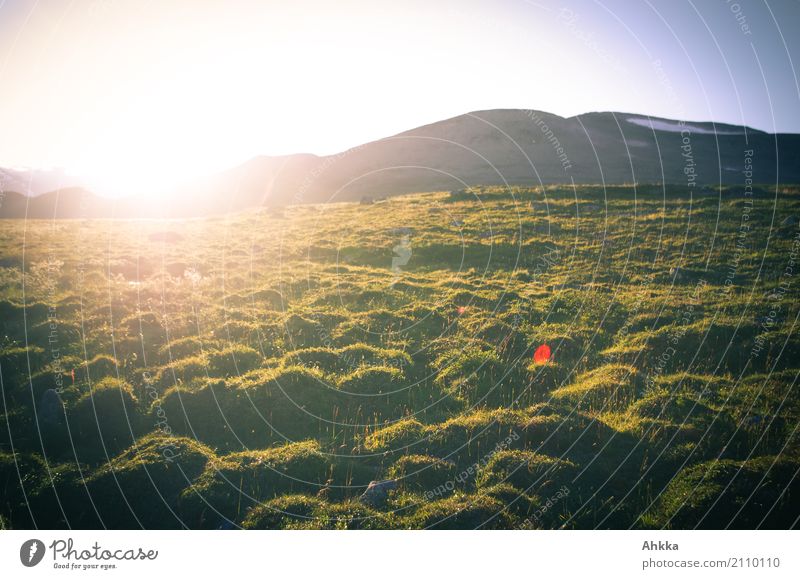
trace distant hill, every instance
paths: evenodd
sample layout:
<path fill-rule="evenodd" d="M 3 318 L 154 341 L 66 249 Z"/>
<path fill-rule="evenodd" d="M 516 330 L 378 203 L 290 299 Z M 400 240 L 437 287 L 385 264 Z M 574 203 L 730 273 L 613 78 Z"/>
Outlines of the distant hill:
<path fill-rule="evenodd" d="M 83 188 L 76 187 L 61 189 L 42 194 L 35 197 L 28 197 L 15 192 L 6 192 L 0 200 L 0 218 L 19 218 L 40 219 L 67 218 L 85 218 L 122 216 L 122 214 L 114 214 L 116 200 L 98 196 Z M 124 200 L 124 202 L 132 205 L 132 200 Z M 130 215 L 138 215 L 135 210 Z"/>
<path fill-rule="evenodd" d="M 159 205 L 130 200 L 97 202 L 101 214 L 120 216 L 201 216 L 222 214 L 255 206 L 347 201 L 422 191 L 459 189 L 476 185 L 531 185 L 575 182 L 581 184 L 666 183 L 680 185 L 744 184 L 746 165 L 752 165 L 752 180 L 758 183 L 800 183 L 800 134 L 771 134 L 745 127 L 707 123 L 682 123 L 678 121 L 624 113 L 600 112 L 566 118 L 538 111 L 514 110 L 490 110 L 470 113 L 417 128 L 325 157 L 303 154 L 275 157 L 256 157 L 243 164 L 181 189 L 169 201 Z M 28 206 L 28 217 L 73 217 L 72 200 L 57 203 L 43 196 Z M 6 202 L 0 210 L 0 216 L 12 217 L 15 204 Z"/>
<path fill-rule="evenodd" d="M 36 196 L 59 189 L 82 186 L 82 181 L 77 177 L 68 175 L 63 169 L 48 169 L 44 170 L 24 169 L 13 169 L 0 167 L 0 190 L 17 192 L 29 196 Z"/>

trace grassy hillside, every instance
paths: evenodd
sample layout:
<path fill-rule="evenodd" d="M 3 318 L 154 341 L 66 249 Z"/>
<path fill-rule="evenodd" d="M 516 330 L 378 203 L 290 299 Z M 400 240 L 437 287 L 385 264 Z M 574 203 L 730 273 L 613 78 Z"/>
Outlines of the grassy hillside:
<path fill-rule="evenodd" d="M 2 401 L 0 432 L 0 522 L 6 527 L 147 528 L 789 528 L 800 514 L 797 377 L 800 366 L 797 271 L 800 252 L 800 188 L 697 190 L 693 198 L 682 188 L 584 186 L 421 194 L 367 204 L 306 205 L 207 220 L 158 221 L 80 220 L 0 222 L 0 278 Z M 550 360 L 533 360 L 541 345 L 550 347 Z"/>

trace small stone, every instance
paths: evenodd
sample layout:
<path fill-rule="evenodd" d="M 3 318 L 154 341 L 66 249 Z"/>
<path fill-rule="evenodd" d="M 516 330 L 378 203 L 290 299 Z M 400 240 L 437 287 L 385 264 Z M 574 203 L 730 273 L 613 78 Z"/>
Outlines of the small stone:
<path fill-rule="evenodd" d="M 364 493 L 360 496 L 359 500 L 363 503 L 375 507 L 380 506 L 386 502 L 389 492 L 397 488 L 397 481 L 389 479 L 391 480 L 375 481 L 371 481 Z"/>

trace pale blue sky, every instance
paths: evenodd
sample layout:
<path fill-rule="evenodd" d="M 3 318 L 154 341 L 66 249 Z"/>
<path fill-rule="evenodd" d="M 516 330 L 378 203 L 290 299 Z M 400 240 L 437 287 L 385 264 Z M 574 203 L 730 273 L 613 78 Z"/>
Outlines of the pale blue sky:
<path fill-rule="evenodd" d="M 0 166 L 58 166 L 112 180 L 123 174 L 135 186 L 155 180 L 174 181 L 224 168 L 259 154 L 332 153 L 357 144 L 468 111 L 495 108 L 531 108 L 568 116 L 590 111 L 609 110 L 747 125 L 769 131 L 800 132 L 800 92 L 793 63 L 800 66 L 800 5 L 797 1 L 579 1 L 471 0 L 232 2 L 201 0 L 0 1 Z"/>

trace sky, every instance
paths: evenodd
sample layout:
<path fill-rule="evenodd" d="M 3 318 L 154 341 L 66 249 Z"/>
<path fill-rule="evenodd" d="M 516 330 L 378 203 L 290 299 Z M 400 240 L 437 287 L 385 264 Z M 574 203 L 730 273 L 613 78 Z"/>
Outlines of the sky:
<path fill-rule="evenodd" d="M 0 167 L 63 168 L 122 193 L 172 185 L 236 165 L 255 156 L 299 153 L 331 154 L 359 144 L 470 111 L 498 108 L 537 109 L 566 117 L 592 111 L 617 111 L 688 120 L 743 124 L 772 132 L 800 132 L 800 90 L 794 63 L 800 66 L 800 3 L 795 1 L 659 0 L 630 1 L 464 0 L 297 0 L 287 1 L 135 0 L 0 0 Z"/>

